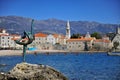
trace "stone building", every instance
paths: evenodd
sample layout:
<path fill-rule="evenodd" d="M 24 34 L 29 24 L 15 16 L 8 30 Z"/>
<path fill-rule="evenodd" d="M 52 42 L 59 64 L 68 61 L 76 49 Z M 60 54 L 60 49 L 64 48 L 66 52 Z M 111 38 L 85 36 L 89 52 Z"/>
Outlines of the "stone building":
<path fill-rule="evenodd" d="M 55 42 L 61 45 L 65 45 L 66 43 L 66 39 L 64 35 L 58 34 L 53 34 L 54 38 L 55 38 Z"/>
<path fill-rule="evenodd" d="M 80 51 L 87 50 L 87 51 L 93 48 L 92 47 L 93 41 L 96 39 L 93 37 L 80 37 L 82 38 L 72 39 L 68 39 L 66 45 L 67 43 L 67 49 L 71 51 L 73 50 L 78 51 Z"/>
<path fill-rule="evenodd" d="M 116 31 L 116 34 L 112 41 L 112 43 L 117 42 L 119 43 L 118 47 L 117 48 L 119 51 L 120 49 L 120 28 L 119 26 Z"/>
<path fill-rule="evenodd" d="M 107 51 L 112 48 L 111 43 L 111 41 L 107 39 L 102 38 L 104 39 L 96 39 L 93 44 L 93 50 L 100 51 Z"/>
<path fill-rule="evenodd" d="M 13 49 L 17 47 L 18 47 L 16 43 L 14 42 L 14 38 L 19 38 L 17 37 L 21 38 L 20 37 L 19 35 L 14 35 L 16 34 L 12 35 L 6 32 L 6 30 L 2 29 L 0 29 L 0 48 L 3 49 Z"/>
<path fill-rule="evenodd" d="M 27 47 L 36 47 L 38 49 L 44 49 L 44 44 L 46 44 L 47 40 L 47 34 L 41 33 L 36 33 L 35 36 L 35 40 L 31 43 L 33 44 L 31 44 Z"/>
<path fill-rule="evenodd" d="M 67 49 L 67 50 L 72 51 L 83 51 L 84 49 L 85 44 L 80 40 L 82 39 L 69 39 L 66 41 Z"/>
<path fill-rule="evenodd" d="M 51 34 L 50 33 L 47 37 L 47 43 L 49 43 L 54 45 L 56 42 L 55 37 Z"/>
<path fill-rule="evenodd" d="M 51 34 L 47 35 L 49 34 L 40 33 L 36 33 L 35 35 L 35 39 L 32 44 L 29 45 L 29 47 L 36 47 L 38 49 L 42 50 L 46 50 L 57 49 L 57 46 L 58 46 L 60 50 L 60 46 L 62 46 L 66 44 L 66 39 L 64 35 L 56 34 Z M 58 44 L 60 45 L 56 45 L 57 44 Z M 55 47 L 55 48 L 54 49 L 54 47 Z"/>
<path fill-rule="evenodd" d="M 0 48 L 6 49 L 14 47 L 14 41 L 10 39 L 13 37 L 9 35 L 0 35 Z"/>

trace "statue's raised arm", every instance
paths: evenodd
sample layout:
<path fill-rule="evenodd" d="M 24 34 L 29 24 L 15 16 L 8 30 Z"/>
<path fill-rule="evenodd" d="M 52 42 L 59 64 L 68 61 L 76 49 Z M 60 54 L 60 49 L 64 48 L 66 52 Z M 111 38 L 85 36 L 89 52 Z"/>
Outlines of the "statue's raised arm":
<path fill-rule="evenodd" d="M 32 43 L 34 39 L 33 30 L 33 21 L 35 20 L 32 20 L 31 25 L 31 32 L 28 32 L 24 31 L 24 35 L 19 39 L 14 41 L 18 44 L 23 45 L 27 45 Z"/>

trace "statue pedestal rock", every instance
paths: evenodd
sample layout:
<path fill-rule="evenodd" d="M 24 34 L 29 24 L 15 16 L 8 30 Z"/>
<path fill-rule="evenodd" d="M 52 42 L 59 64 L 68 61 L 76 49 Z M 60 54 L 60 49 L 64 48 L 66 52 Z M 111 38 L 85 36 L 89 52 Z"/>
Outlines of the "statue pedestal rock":
<path fill-rule="evenodd" d="M 49 66 L 41 65 L 33 64 L 29 64 L 24 62 L 19 64 L 18 64 L 7 74 L 6 75 L 6 79 L 4 80 L 68 80 L 63 74 L 57 71 L 51 67 Z"/>

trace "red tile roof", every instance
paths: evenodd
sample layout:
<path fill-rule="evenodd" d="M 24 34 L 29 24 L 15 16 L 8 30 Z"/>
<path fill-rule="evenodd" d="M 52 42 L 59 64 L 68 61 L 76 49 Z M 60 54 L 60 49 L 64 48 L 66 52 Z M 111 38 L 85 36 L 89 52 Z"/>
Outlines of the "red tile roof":
<path fill-rule="evenodd" d="M 7 34 L 0 34 L 0 36 L 10 36 Z"/>
<path fill-rule="evenodd" d="M 112 41 L 105 39 L 96 39 L 95 42 L 101 42 L 110 43 Z"/>
<path fill-rule="evenodd" d="M 63 35 L 58 34 L 54 34 L 52 35 L 56 38 L 61 38 L 64 39 L 66 37 Z M 61 37 L 59 37 L 59 36 L 60 36 Z"/>
<path fill-rule="evenodd" d="M 20 38 L 11 38 L 11 40 L 18 40 Z"/>
<path fill-rule="evenodd" d="M 85 38 L 81 37 L 83 38 L 73 39 L 68 39 L 67 42 L 78 41 L 90 41 L 96 39 L 92 37 L 90 38 Z"/>
<path fill-rule="evenodd" d="M 36 32 L 35 37 L 47 37 L 47 34 L 41 33 L 37 33 Z"/>
<path fill-rule="evenodd" d="M 10 34 L 10 36 L 17 37 L 21 36 L 20 35 L 16 34 Z"/>
<path fill-rule="evenodd" d="M 17 38 L 13 37 L 15 38 L 11 38 L 11 40 L 17 40 L 21 38 Z M 27 38 L 25 38 L 20 41 L 25 41 L 29 39 Z"/>

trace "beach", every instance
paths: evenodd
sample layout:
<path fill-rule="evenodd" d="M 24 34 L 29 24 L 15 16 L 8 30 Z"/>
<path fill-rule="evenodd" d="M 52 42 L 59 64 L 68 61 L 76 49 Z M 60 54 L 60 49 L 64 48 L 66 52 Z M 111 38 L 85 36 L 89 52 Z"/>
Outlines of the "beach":
<path fill-rule="evenodd" d="M 9 56 L 18 55 L 22 55 L 23 51 L 21 50 L 0 50 L 0 56 Z M 25 52 L 28 54 L 40 53 L 38 54 L 43 53 L 56 53 L 57 52 L 58 53 L 63 52 L 67 52 L 69 51 L 57 50 L 36 50 L 32 51 L 28 50 Z"/>
<path fill-rule="evenodd" d="M 28 50 L 26 52 L 27 54 L 31 54 L 38 53 L 36 54 L 40 53 L 38 54 L 43 53 L 72 53 L 70 52 L 75 53 L 82 53 L 84 52 L 89 53 L 97 53 L 101 52 L 99 53 L 104 52 L 106 51 L 74 51 L 60 50 L 36 50 L 32 51 Z M 0 56 L 9 56 L 18 55 L 22 55 L 23 51 L 21 50 L 0 50 Z"/>
<path fill-rule="evenodd" d="M 0 56 L 4 56 L 17 55 L 22 55 L 22 50 L 0 50 Z"/>
<path fill-rule="evenodd" d="M 0 56 L 9 56 L 18 55 L 22 55 L 23 51 L 21 50 L 0 50 Z M 32 51 L 28 50 L 25 52 L 28 54 L 41 53 L 47 53 L 50 52 L 48 53 L 54 52 L 52 53 L 59 52 L 65 52 L 67 51 L 59 50 L 36 50 Z"/>

